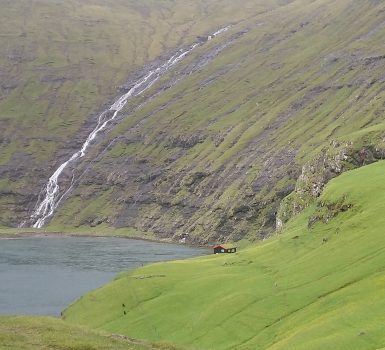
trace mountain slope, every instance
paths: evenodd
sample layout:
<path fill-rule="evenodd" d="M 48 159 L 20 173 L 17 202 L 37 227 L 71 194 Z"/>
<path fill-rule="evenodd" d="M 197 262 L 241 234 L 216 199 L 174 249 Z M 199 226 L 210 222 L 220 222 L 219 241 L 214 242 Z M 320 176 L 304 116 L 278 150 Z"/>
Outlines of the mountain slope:
<path fill-rule="evenodd" d="M 15 1 L 1 0 L 0 5 L 2 14 L 0 44 L 0 126 L 1 130 L 0 147 L 0 179 L 1 205 L 0 225 L 16 227 L 32 213 L 40 191 L 57 166 L 76 150 L 93 127 L 98 113 L 116 97 L 129 76 L 133 79 L 144 70 L 145 65 L 168 54 L 177 47 L 189 44 L 198 36 L 217 29 L 224 24 L 240 20 L 253 13 L 266 11 L 278 5 L 273 2 L 263 5 L 247 0 L 242 8 L 230 0 L 200 1 L 180 0 L 176 2 L 164 0 L 160 1 L 88 1 L 71 0 L 67 2 L 39 0 L 28 1 L 22 0 Z"/>
<path fill-rule="evenodd" d="M 62 202 L 47 229 L 104 232 L 117 229 L 124 234 L 136 230 L 139 235 L 148 234 L 160 238 L 208 243 L 218 241 L 262 238 L 274 230 L 278 208 L 282 199 L 294 189 L 303 165 L 325 147 L 333 148 L 342 142 L 352 146 L 358 155 L 364 147 L 383 148 L 384 46 L 382 38 L 385 30 L 384 4 L 378 1 L 328 0 L 265 1 L 249 2 L 238 10 L 233 1 L 217 1 L 208 13 L 194 8 L 189 13 L 187 2 L 179 1 L 180 11 L 174 19 L 197 14 L 198 20 L 194 29 L 185 29 L 189 34 L 167 42 L 167 49 L 141 55 L 140 64 L 153 60 L 150 64 L 132 74 L 126 87 L 182 47 L 195 41 L 195 37 L 233 22 L 231 28 L 225 33 L 199 47 L 144 94 L 130 101 L 116 122 L 94 142 L 91 150 L 74 169 L 62 177 L 62 187 L 67 188 L 74 180 L 74 188 Z M 3 225 L 15 225 L 28 219 L 41 189 L 56 167 L 78 149 L 92 127 L 90 111 L 81 115 L 85 124 L 71 121 L 61 132 L 66 132 L 65 142 L 56 145 L 44 161 L 27 163 L 25 152 L 15 152 L 15 142 L 10 142 L 9 158 L 2 168 L 3 208 Z M 104 91 L 111 91 L 111 85 L 122 85 L 127 72 L 134 72 L 135 67 L 128 65 L 117 80 L 101 78 Z M 96 93 L 95 111 L 114 94 Z M 94 74 L 107 74 L 103 65 L 111 61 L 101 57 L 95 67 Z M 117 32 L 99 43 L 122 38 L 122 32 Z M 114 59 L 125 60 L 125 54 L 113 55 Z M 231 20 L 232 11 L 236 11 L 237 20 Z M 223 4 L 227 4 L 221 13 L 216 12 Z M 8 181 L 16 175 L 21 181 Z M 153 61 L 162 52 L 164 58 Z M 44 155 L 37 150 L 34 157 Z M 361 130 L 359 138 L 354 134 Z"/>
<path fill-rule="evenodd" d="M 304 163 L 332 140 L 356 141 L 353 132 L 363 130 L 359 144 L 365 138 L 382 147 L 383 122 L 383 63 L 382 59 L 383 5 L 377 2 L 333 1 L 318 0 L 314 2 L 296 1 L 233 26 L 228 32 L 196 51 L 144 96 L 133 101 L 127 108 L 126 118 L 96 145 L 87 162 L 79 170 L 88 170 L 52 222 L 52 229 L 61 229 L 67 225 L 96 226 L 96 230 L 102 230 L 109 226 L 123 228 L 128 226 L 163 237 L 185 238 L 191 241 L 210 242 L 264 236 L 274 228 L 277 209 L 282 198 L 292 191 Z M 372 125 L 380 125 L 375 133 L 364 130 Z"/>
<path fill-rule="evenodd" d="M 382 161 L 344 174 L 330 182 L 316 204 L 289 222 L 282 234 L 235 254 L 227 255 L 216 255 L 189 260 L 155 264 L 121 275 L 112 283 L 88 294 L 69 307 L 64 314 L 66 322 L 84 325 L 141 338 L 156 340 L 165 340 L 199 349 L 348 349 L 379 349 L 385 346 L 384 318 L 383 313 L 385 291 L 384 268 L 384 256 L 385 242 L 383 232 L 384 223 L 385 189 L 383 181 L 385 162 Z M 121 302 L 127 306 L 127 315 L 121 315 Z"/>

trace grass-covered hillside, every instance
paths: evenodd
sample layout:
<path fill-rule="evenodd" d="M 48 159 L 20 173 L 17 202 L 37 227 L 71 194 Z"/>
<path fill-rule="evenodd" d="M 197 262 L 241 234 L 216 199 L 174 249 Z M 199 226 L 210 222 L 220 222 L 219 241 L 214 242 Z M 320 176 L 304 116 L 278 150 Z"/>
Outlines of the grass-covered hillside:
<path fill-rule="evenodd" d="M 174 347 L 166 344 L 156 345 L 131 339 L 123 336 L 109 334 L 105 332 L 96 332 L 80 327 L 68 325 L 62 321 L 54 318 L 44 317 L 1 316 L 0 317 L 0 349 L 5 350 L 110 350 L 178 350 Z"/>
<path fill-rule="evenodd" d="M 67 322 L 154 341 L 161 340 L 183 345 L 192 349 L 289 349 L 302 350 L 328 349 L 365 350 L 385 348 L 385 321 L 384 317 L 385 283 L 384 275 L 385 263 L 385 238 L 384 233 L 385 187 L 384 182 L 385 162 L 379 162 L 346 173 L 330 182 L 317 202 L 287 224 L 281 234 L 235 254 L 227 255 L 216 255 L 185 261 L 162 263 L 144 267 L 132 272 L 122 274 L 110 284 L 83 297 L 65 311 L 64 317 Z"/>
<path fill-rule="evenodd" d="M 262 237 L 273 231 L 280 201 L 294 189 L 303 165 L 326 147 L 330 153 L 340 151 L 349 155 L 345 169 L 383 158 L 385 128 L 383 122 L 384 104 L 385 4 L 380 1 L 331 0 L 255 1 L 238 2 L 230 0 L 200 1 L 136 1 L 73 1 L 67 2 L 37 2 L 29 12 L 29 1 L 1 2 L 4 19 L 0 47 L 4 48 L 1 81 L 10 83 L 1 89 L 0 114 L 3 132 L 0 161 L 1 220 L 2 226 L 16 226 L 28 218 L 43 186 L 56 167 L 78 148 L 91 130 L 96 113 L 111 101 L 127 78 L 129 87 L 140 74 L 162 62 L 179 48 L 184 48 L 196 41 L 197 37 L 231 24 L 228 31 L 199 47 L 143 95 L 130 101 L 112 126 L 94 142 L 88 154 L 75 164 L 75 176 L 67 170 L 60 180 L 63 191 L 73 182 L 73 187 L 61 203 L 47 229 L 53 231 L 94 231 L 101 233 L 117 229 L 122 233 L 181 239 L 192 242 L 210 242 Z"/>

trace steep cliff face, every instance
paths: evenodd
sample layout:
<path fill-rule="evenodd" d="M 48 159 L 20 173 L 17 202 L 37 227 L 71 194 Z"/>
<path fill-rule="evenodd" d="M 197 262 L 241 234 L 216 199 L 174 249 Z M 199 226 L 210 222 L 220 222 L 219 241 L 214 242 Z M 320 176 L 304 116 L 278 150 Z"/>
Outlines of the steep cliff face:
<path fill-rule="evenodd" d="M 81 146 L 88 134 L 94 127 L 98 114 L 125 89 L 128 75 L 133 80 L 149 69 L 147 65 L 157 59 L 161 61 L 173 51 L 186 46 L 201 36 L 233 21 L 237 22 L 252 14 L 268 11 L 278 5 L 275 1 L 267 3 L 246 0 L 242 7 L 229 0 L 198 1 L 186 0 L 171 2 L 166 0 L 154 1 L 148 0 L 139 2 L 128 0 L 89 1 L 71 0 L 67 1 L 29 0 L 8 1 L 0 0 L 2 19 L 0 25 L 0 151 L 0 226 L 18 227 L 22 222 L 27 222 L 38 200 L 39 194 L 48 179 L 59 165 Z"/>
<path fill-rule="evenodd" d="M 132 228 L 142 233 L 146 232 L 161 238 L 199 242 L 262 238 L 274 231 L 279 203 L 294 190 L 298 193 L 307 185 L 295 186 L 303 165 L 313 158 L 316 151 L 336 140 L 343 150 L 358 138 L 353 133 L 359 131 L 370 144 L 373 126 L 379 134 L 383 131 L 384 93 L 383 61 L 384 5 L 378 2 L 345 0 L 337 2 L 318 0 L 277 2 L 251 2 L 245 8 L 249 15 L 238 13 L 238 21 L 231 21 L 223 13 L 214 29 L 231 24 L 227 32 L 197 48 L 142 95 L 131 100 L 113 123 L 93 143 L 89 153 L 62 178 L 63 189 L 73 183 L 47 228 L 54 230 L 70 229 L 99 230 Z M 52 172 L 68 155 L 79 147 L 92 126 L 92 117 L 57 150 L 55 160 L 44 171 L 34 163 L 35 175 L 33 191 L 27 190 L 26 179 L 17 206 L 22 211 L 11 218 L 3 215 L 3 225 L 16 224 L 27 219 L 37 199 L 38 192 Z M 339 151 L 331 157 L 320 158 L 312 165 L 325 170 L 313 173 L 310 165 L 305 169 L 302 177 L 314 193 L 318 193 L 326 179 L 339 172 L 339 164 L 344 162 L 345 153 Z M 118 82 L 122 89 L 129 89 L 134 81 L 181 48 L 186 47 L 211 31 L 203 28 L 192 32 L 164 55 L 131 73 L 128 83 Z M 13 163 L 6 163 L 10 173 L 16 168 Z M 308 181 L 307 176 L 317 178 Z"/>

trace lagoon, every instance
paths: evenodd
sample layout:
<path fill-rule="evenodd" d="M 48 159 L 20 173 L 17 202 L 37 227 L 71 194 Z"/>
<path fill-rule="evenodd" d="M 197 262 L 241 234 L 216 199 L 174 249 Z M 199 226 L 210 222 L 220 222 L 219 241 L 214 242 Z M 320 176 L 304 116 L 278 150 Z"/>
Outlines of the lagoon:
<path fill-rule="evenodd" d="M 149 263 L 169 260 L 182 259 L 208 254 L 208 250 L 203 248 L 195 248 L 179 245 L 120 238 L 82 237 L 38 237 L 0 240 L 0 314 L 52 315 L 57 317 L 63 309 L 83 294 L 112 280 L 118 272 L 132 269 Z"/>

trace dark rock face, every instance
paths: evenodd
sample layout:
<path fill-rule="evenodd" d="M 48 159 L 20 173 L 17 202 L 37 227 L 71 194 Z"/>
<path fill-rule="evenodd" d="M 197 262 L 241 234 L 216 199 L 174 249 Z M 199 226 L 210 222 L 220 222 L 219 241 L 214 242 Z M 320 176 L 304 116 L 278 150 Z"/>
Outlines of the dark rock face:
<path fill-rule="evenodd" d="M 187 149 L 191 148 L 200 143 L 203 143 L 205 139 L 204 135 L 200 135 L 199 133 L 194 133 L 196 134 L 188 135 L 182 135 L 172 136 L 169 141 L 167 147 L 174 148 L 181 147 L 179 148 Z"/>
<path fill-rule="evenodd" d="M 284 166 L 292 163 L 295 152 L 291 152 L 291 156 L 280 154 L 273 157 L 266 156 L 274 166 L 266 169 L 251 183 L 244 180 L 232 197 L 224 199 L 223 206 L 220 202 L 223 195 L 235 182 L 245 176 L 249 167 L 228 169 L 221 167 L 215 171 L 207 170 L 196 171 L 193 166 L 177 171 L 172 165 L 182 161 L 189 149 L 179 146 L 184 151 L 170 164 L 167 158 L 159 163 L 149 159 L 147 161 L 135 156 L 121 156 L 113 159 L 106 157 L 86 168 L 80 180 L 76 182 L 76 189 L 69 197 L 79 196 L 86 203 L 100 200 L 100 194 L 110 192 L 108 203 L 115 209 L 107 215 L 104 211 L 91 213 L 81 221 L 75 222 L 75 226 L 88 225 L 94 228 L 103 223 L 118 228 L 132 227 L 145 232 L 153 232 L 160 238 L 178 240 L 182 238 L 185 242 L 208 243 L 213 241 L 238 240 L 246 236 L 250 239 L 267 235 L 274 230 L 277 207 L 282 199 L 293 185 L 284 188 L 278 191 L 274 189 L 272 179 L 280 179 L 285 171 Z M 258 190 L 254 190 L 253 186 L 258 189 L 270 188 L 271 198 L 259 198 Z M 250 227 L 255 227 L 255 231 L 250 236 Z M 77 172 L 82 173 L 84 168 L 80 167 Z M 60 209 L 56 218 L 61 219 Z M 64 211 L 68 209 L 64 203 Z"/>

